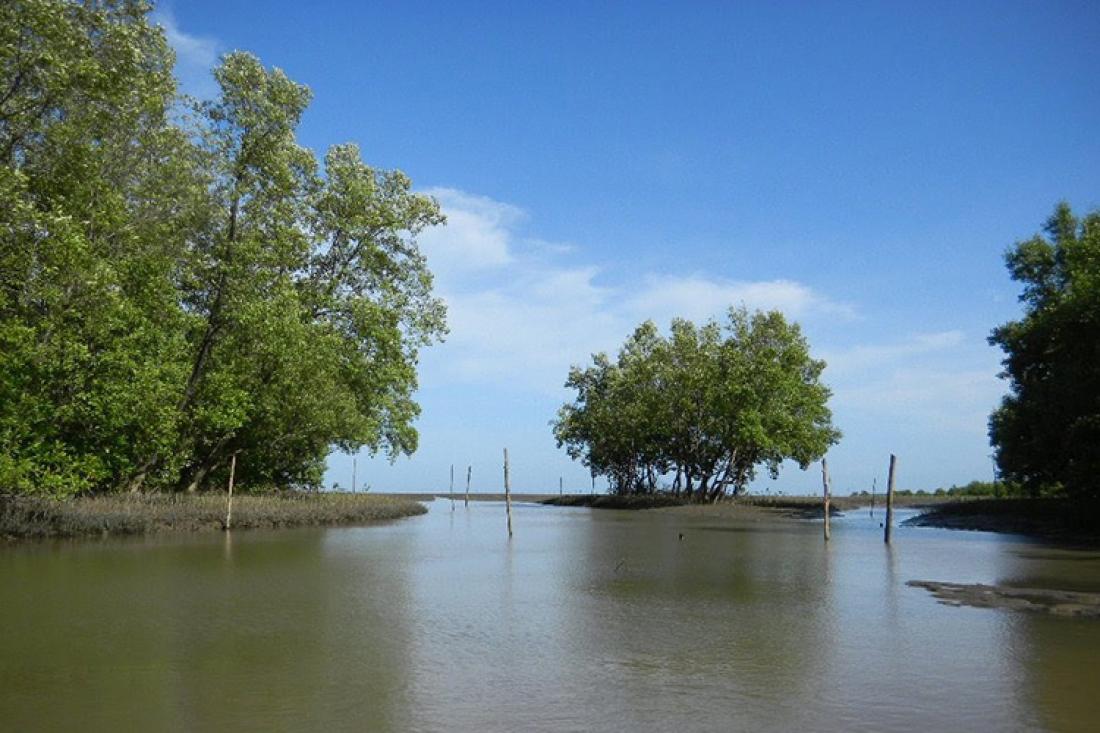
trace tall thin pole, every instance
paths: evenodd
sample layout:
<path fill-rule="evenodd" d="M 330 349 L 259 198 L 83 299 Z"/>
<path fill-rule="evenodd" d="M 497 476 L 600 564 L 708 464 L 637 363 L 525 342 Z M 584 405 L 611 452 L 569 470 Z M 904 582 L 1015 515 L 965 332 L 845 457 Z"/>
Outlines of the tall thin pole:
<path fill-rule="evenodd" d="M 227 514 L 226 516 L 225 527 L 226 531 L 231 529 L 232 513 L 233 493 L 235 474 L 236 452 L 231 457 L 231 464 L 228 488 Z"/>
<path fill-rule="evenodd" d="M 826 459 L 822 458 L 823 501 L 824 513 L 824 539 L 826 542 L 830 540 L 830 492 L 829 479 Z"/>
<path fill-rule="evenodd" d="M 466 482 L 465 503 L 465 507 L 468 507 L 471 481 L 472 466 L 468 465 Z"/>
<path fill-rule="evenodd" d="M 352 484 L 351 488 L 353 494 L 356 492 L 356 482 L 357 460 L 357 456 L 353 456 L 353 461 Z"/>
<path fill-rule="evenodd" d="M 455 508 L 454 497 L 454 464 L 451 464 L 450 469 L 450 482 L 449 493 L 451 504 L 451 508 L 453 512 Z"/>
<path fill-rule="evenodd" d="M 877 480 L 877 476 L 873 478 L 873 482 L 871 496 L 871 502 L 870 515 L 873 519 L 874 513 L 876 496 Z"/>
<path fill-rule="evenodd" d="M 884 542 L 888 544 L 891 542 L 893 510 L 893 503 L 895 487 L 896 456 L 892 453 L 890 458 L 886 505 L 886 516 L 884 532 Z"/>
<path fill-rule="evenodd" d="M 563 496 L 563 478 L 559 476 L 559 496 Z"/>
<path fill-rule="evenodd" d="M 508 535 L 510 539 L 513 536 L 511 503 L 508 450 L 504 448 L 504 481 L 506 505 Z"/>

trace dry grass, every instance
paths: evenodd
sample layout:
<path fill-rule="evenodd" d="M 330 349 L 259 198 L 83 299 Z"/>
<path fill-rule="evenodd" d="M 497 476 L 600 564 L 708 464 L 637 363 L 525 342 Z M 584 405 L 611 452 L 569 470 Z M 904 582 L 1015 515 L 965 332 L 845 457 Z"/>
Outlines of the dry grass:
<path fill-rule="evenodd" d="M 0 538 L 35 538 L 146 534 L 169 531 L 207 531 L 224 529 L 226 514 L 226 496 L 217 494 L 191 495 L 156 494 L 91 497 L 59 501 L 22 497 L 0 496 Z M 374 521 L 388 520 L 424 513 L 427 508 L 413 500 L 369 495 L 283 493 L 253 496 L 243 495 L 234 497 L 232 528 L 239 529 L 361 524 Z"/>

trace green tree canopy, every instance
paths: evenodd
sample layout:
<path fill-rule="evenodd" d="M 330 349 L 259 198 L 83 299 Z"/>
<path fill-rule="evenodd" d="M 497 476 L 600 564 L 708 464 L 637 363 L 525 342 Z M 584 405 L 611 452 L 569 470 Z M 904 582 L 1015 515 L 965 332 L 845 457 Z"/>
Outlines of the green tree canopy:
<path fill-rule="evenodd" d="M 415 235 L 444 221 L 434 200 L 414 193 L 405 174 L 367 167 L 354 144 L 332 147 L 321 166 L 311 151 L 297 144 L 295 131 L 311 92 L 245 52 L 226 55 L 215 72 L 221 95 L 209 102 L 192 105 L 178 97 L 172 75 L 174 58 L 162 29 L 149 22 L 149 5 L 136 1 L 15 0 L 0 4 L 0 488 L 58 494 L 142 487 L 199 488 L 216 478 L 236 452 L 243 481 L 284 486 L 316 484 L 331 448 L 403 454 L 416 450 L 416 366 L 419 350 L 444 335 L 444 313 Z"/>
<path fill-rule="evenodd" d="M 820 458 L 841 435 L 833 428 L 827 402 L 830 392 L 819 380 L 825 364 L 813 358 L 797 324 L 787 323 L 782 314 L 731 309 L 723 323 L 712 321 L 700 326 L 682 319 L 674 320 L 667 338 L 649 320 L 637 328 L 613 361 L 605 354 L 594 355 L 592 367 L 571 369 L 566 386 L 578 392 L 575 401 L 562 407 L 553 425 L 557 444 L 596 473 L 607 477 L 616 493 L 646 493 L 659 490 L 662 478 L 673 476 L 671 490 L 691 497 L 714 500 L 729 492 L 741 493 L 762 465 L 775 477 L 783 460 L 793 460 L 803 467 Z"/>
<path fill-rule="evenodd" d="M 1008 480 L 1021 483 L 1030 493 L 1063 492 L 1075 497 L 1100 497 L 1100 280 L 1100 211 L 1078 219 L 1067 204 L 1061 203 L 1045 224 L 1044 234 L 1016 244 L 1005 256 L 1011 277 L 1023 285 L 1024 318 L 996 327 L 989 339 L 1005 351 L 1003 377 L 1009 381 L 1010 391 L 990 419 L 990 435 L 1001 474 Z"/>

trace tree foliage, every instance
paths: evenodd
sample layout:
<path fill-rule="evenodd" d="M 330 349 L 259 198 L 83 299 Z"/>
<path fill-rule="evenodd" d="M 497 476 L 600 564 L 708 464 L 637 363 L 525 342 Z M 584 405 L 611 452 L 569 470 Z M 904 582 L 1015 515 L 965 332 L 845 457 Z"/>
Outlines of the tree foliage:
<path fill-rule="evenodd" d="M 1023 285 L 1024 318 L 1002 325 L 993 331 L 989 341 L 1005 351 L 1003 378 L 1009 379 L 1010 391 L 990 419 L 990 435 L 1000 472 L 1007 480 L 1019 482 L 1032 494 L 1064 492 L 1075 497 L 1100 497 L 1100 278 L 1100 211 L 1078 219 L 1067 204 L 1061 203 L 1045 224 L 1044 234 L 1016 244 L 1005 256 L 1011 277 Z"/>
<path fill-rule="evenodd" d="M 591 367 L 571 369 L 566 386 L 577 391 L 575 402 L 562 406 L 553 427 L 557 443 L 597 475 L 607 476 L 615 493 L 649 493 L 659 490 L 663 478 L 672 477 L 671 490 L 696 498 L 715 500 L 728 492 L 741 493 L 762 465 L 775 477 L 783 460 L 793 460 L 804 468 L 822 456 L 841 436 L 833 427 L 827 401 L 831 393 L 819 380 L 825 364 L 813 358 L 797 324 L 787 323 L 781 314 L 731 309 L 723 323 L 712 321 L 701 326 L 675 319 L 666 338 L 650 320 L 638 327 L 619 352 L 614 363 L 606 354 L 595 354 Z"/>
<path fill-rule="evenodd" d="M 418 231 L 443 222 L 436 202 L 413 192 L 405 174 L 367 167 L 354 144 L 332 147 L 322 165 L 294 137 L 310 91 L 245 53 L 228 54 L 214 72 L 222 93 L 212 101 L 187 106 L 177 94 L 172 75 L 174 59 L 162 29 L 149 22 L 149 6 L 136 1 L 15 0 L 0 5 L 0 488 L 59 494 L 147 487 L 200 488 L 218 476 L 233 453 L 242 453 L 241 479 L 254 484 L 296 485 L 317 483 L 330 448 L 383 450 L 392 456 L 416 450 L 415 366 L 419 350 L 445 333 L 443 304 L 431 294 L 432 279 L 414 239 Z"/>

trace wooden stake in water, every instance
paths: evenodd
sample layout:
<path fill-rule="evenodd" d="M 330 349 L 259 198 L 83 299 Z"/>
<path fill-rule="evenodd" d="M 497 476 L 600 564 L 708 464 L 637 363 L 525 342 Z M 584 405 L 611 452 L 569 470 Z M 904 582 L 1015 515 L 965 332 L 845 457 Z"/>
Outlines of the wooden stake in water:
<path fill-rule="evenodd" d="M 871 500 L 870 517 L 874 517 L 874 512 L 876 496 L 877 480 L 877 475 L 873 480 L 872 490 L 871 495 Z"/>
<path fill-rule="evenodd" d="M 225 524 L 225 528 L 227 531 L 231 529 L 232 513 L 233 493 L 235 473 L 236 453 L 231 456 L 231 463 L 228 489 L 227 512 Z"/>
<path fill-rule="evenodd" d="M 891 454 L 890 459 L 888 481 L 886 504 L 886 515 L 884 533 L 884 542 L 888 544 L 891 542 L 893 510 L 893 502 L 895 487 L 896 455 Z"/>
<path fill-rule="evenodd" d="M 466 482 L 465 503 L 464 502 L 465 507 L 468 507 L 471 481 L 472 466 L 468 465 Z"/>
<path fill-rule="evenodd" d="M 451 464 L 450 469 L 450 481 L 449 494 L 451 505 L 452 512 L 455 508 L 454 497 L 454 466 L 455 465 Z"/>
<path fill-rule="evenodd" d="M 508 451 L 506 447 L 504 450 L 504 481 L 507 519 L 508 535 L 510 539 L 513 535 L 512 524 L 512 517 L 510 491 L 509 462 L 508 457 Z"/>
<path fill-rule="evenodd" d="M 824 540 L 827 542 L 830 538 L 830 492 L 829 479 L 827 467 L 827 462 L 824 457 L 821 462 L 822 466 L 823 492 L 824 522 Z"/>
<path fill-rule="evenodd" d="M 563 478 L 559 476 L 559 496 L 563 496 Z"/>

